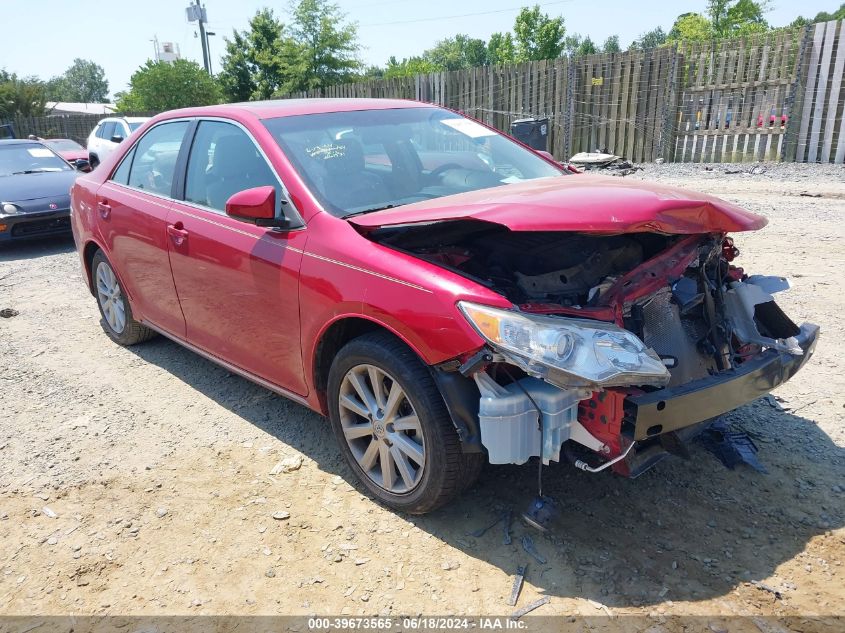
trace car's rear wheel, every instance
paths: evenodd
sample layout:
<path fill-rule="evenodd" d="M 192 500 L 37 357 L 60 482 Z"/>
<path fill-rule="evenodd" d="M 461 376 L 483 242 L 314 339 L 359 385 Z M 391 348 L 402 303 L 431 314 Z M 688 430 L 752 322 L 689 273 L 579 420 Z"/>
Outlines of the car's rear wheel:
<path fill-rule="evenodd" d="M 93 171 L 100 163 L 99 159 L 97 155 L 98 154 L 89 153 L 89 163 L 91 167 Z"/>
<path fill-rule="evenodd" d="M 128 346 L 145 341 L 155 336 L 155 332 L 136 321 L 133 317 L 130 304 L 110 263 L 102 251 L 98 249 L 92 260 L 92 279 L 98 304 L 102 318 L 101 324 L 104 330 L 113 340 L 122 345 Z"/>
<path fill-rule="evenodd" d="M 393 508 L 416 514 L 428 512 L 449 502 L 467 487 L 466 477 L 477 477 L 476 461 L 463 454 L 457 433 L 450 419 L 443 400 L 427 369 L 416 355 L 399 340 L 387 333 L 371 333 L 353 340 L 338 353 L 331 367 L 328 382 L 328 401 L 331 424 L 346 460 L 361 482 L 372 495 Z"/>

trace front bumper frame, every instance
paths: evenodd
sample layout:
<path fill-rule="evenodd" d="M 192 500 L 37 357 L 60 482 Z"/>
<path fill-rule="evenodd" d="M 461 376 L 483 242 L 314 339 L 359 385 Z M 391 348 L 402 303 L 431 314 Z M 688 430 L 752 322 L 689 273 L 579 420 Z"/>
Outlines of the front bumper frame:
<path fill-rule="evenodd" d="M 800 333 L 795 337 L 804 354 L 799 356 L 771 349 L 766 350 L 736 368 L 724 371 L 718 374 L 677 386 L 664 388 L 640 395 L 625 398 L 625 421 L 634 426 L 634 440 L 639 441 L 688 427 L 723 414 L 765 395 L 788 380 L 803 367 L 813 354 L 821 329 L 815 324 L 805 323 L 800 328 Z"/>
<path fill-rule="evenodd" d="M 70 217 L 70 208 L 66 209 L 52 210 L 45 212 L 26 212 L 0 217 L 0 224 L 4 224 L 8 227 L 0 233 L 0 243 L 45 238 L 62 235 L 70 234 L 71 230 Z"/>

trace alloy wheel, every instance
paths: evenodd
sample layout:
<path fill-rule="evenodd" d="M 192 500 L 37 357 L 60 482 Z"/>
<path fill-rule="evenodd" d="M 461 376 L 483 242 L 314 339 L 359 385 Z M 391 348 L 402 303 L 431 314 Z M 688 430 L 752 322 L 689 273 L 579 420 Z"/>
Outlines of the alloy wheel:
<path fill-rule="evenodd" d="M 356 461 L 367 477 L 382 488 L 393 494 L 405 494 L 413 490 L 420 482 L 426 464 L 425 445 L 420 421 L 406 393 L 396 379 L 380 368 L 369 364 L 361 364 L 350 369 L 342 380 L 339 393 L 339 408 L 341 424 L 345 439 Z"/>
<path fill-rule="evenodd" d="M 117 334 L 121 334 L 126 326 L 126 318 L 124 302 L 118 281 L 110 266 L 105 262 L 100 262 L 96 271 L 96 284 L 98 300 L 104 316 L 110 328 Z"/>

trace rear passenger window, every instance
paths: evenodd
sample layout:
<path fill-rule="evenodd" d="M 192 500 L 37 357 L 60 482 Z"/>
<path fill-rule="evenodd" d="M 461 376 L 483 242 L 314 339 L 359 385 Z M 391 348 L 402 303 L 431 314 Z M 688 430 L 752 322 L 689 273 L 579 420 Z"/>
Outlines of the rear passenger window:
<path fill-rule="evenodd" d="M 128 181 L 128 186 L 170 197 L 178 155 L 189 123 L 185 120 L 177 122 L 160 124 L 152 128 L 136 143 Z"/>
<path fill-rule="evenodd" d="M 217 121 L 201 121 L 196 132 L 189 156 L 185 192 L 186 201 L 224 212 L 226 201 L 237 192 L 261 186 L 273 186 L 276 190 L 277 212 L 282 196 L 281 186 L 265 159 L 249 136 L 237 126 Z"/>
<path fill-rule="evenodd" d="M 133 156 L 135 151 L 135 147 L 132 147 L 122 160 L 122 161 L 117 169 L 113 174 L 111 180 L 119 184 L 128 185 L 128 178 Z"/>
<path fill-rule="evenodd" d="M 108 122 L 103 123 L 98 131 L 97 136 L 106 140 L 110 140 L 113 135 L 113 133 L 115 126 L 115 122 L 111 121 L 106 121 Z"/>

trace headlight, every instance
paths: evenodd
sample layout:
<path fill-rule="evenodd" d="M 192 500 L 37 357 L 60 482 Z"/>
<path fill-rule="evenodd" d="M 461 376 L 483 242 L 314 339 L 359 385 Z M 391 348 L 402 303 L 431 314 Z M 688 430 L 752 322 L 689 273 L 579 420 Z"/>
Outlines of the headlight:
<path fill-rule="evenodd" d="M 584 386 L 599 387 L 645 385 L 665 386 L 671 375 L 658 356 L 632 333 L 615 325 L 583 319 L 530 315 L 513 310 L 504 310 L 466 302 L 459 302 L 458 306 L 470 323 L 491 346 L 531 374 L 537 375 L 561 386 Z"/>
<path fill-rule="evenodd" d="M 16 214 L 20 211 L 17 206 L 11 203 L 3 202 L 5 203 L 0 203 L 0 209 L 4 215 L 11 215 Z"/>

